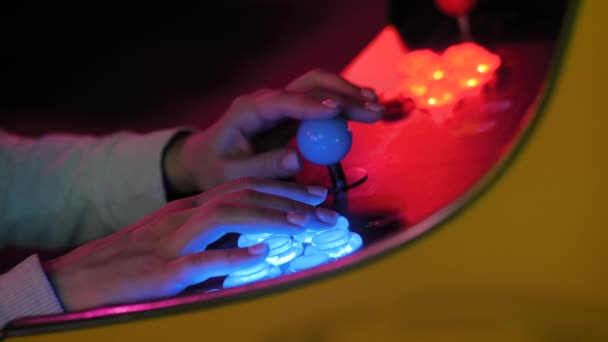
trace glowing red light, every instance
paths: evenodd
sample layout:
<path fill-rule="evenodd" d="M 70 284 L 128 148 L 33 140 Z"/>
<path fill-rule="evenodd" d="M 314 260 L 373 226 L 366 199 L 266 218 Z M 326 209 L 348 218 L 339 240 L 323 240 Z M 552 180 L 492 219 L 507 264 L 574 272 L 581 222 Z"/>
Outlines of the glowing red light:
<path fill-rule="evenodd" d="M 446 15 L 457 17 L 466 15 L 472 10 L 476 3 L 476 0 L 435 0 L 435 4 L 442 13 Z"/>
<path fill-rule="evenodd" d="M 492 78 L 495 70 L 500 66 L 501 61 L 499 56 L 474 43 L 464 43 L 451 46 L 441 55 L 427 49 L 411 51 L 402 58 L 397 66 L 402 76 L 402 81 L 389 93 L 396 93 L 404 97 L 412 98 L 419 108 L 428 109 L 448 106 L 456 104 L 462 97 L 474 94 L 471 90 L 480 88 Z"/>
<path fill-rule="evenodd" d="M 489 66 L 486 64 L 479 64 L 477 68 L 477 71 L 480 73 L 485 73 L 489 71 Z"/>

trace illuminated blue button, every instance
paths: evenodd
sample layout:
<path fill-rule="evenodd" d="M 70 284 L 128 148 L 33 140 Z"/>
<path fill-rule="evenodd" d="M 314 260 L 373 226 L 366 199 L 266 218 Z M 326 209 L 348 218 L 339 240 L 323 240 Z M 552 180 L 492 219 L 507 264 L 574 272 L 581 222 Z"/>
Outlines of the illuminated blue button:
<path fill-rule="evenodd" d="M 313 239 L 311 245 L 306 248 L 305 255 L 320 254 L 325 254 L 331 258 L 337 259 L 349 254 L 361 248 L 363 243 L 361 237 L 357 234 L 344 229 L 333 229 L 318 234 Z"/>
<path fill-rule="evenodd" d="M 323 228 L 320 226 L 310 226 L 306 227 L 308 228 L 303 232 L 292 236 L 295 241 L 305 244 L 311 243 L 313 238 L 318 234 L 323 231 L 328 230 L 324 224 Z M 336 223 L 331 229 L 344 229 L 349 230 L 349 223 L 347 219 L 343 216 L 339 216 Z"/>
<path fill-rule="evenodd" d="M 322 250 L 326 250 L 342 246 L 348 243 L 350 236 L 349 231 L 344 229 L 333 229 L 319 234 L 313 238 L 312 244 L 316 247 Z"/>
<path fill-rule="evenodd" d="M 279 276 L 281 273 L 280 269 L 276 266 L 263 261 L 252 266 L 247 268 L 242 269 L 231 274 L 225 278 L 223 285 L 224 288 L 229 288 L 247 284 L 254 282 Z"/>
<path fill-rule="evenodd" d="M 343 118 L 339 117 L 319 120 L 306 120 L 301 122 L 297 134 L 297 143 L 302 156 L 312 163 L 320 165 L 328 165 L 335 164 L 344 158 L 351 148 L 352 142 L 352 135 L 348 127 L 347 121 Z"/>
<path fill-rule="evenodd" d="M 260 233 L 256 234 L 242 234 L 237 241 L 238 247 L 243 248 L 252 246 L 261 242 L 269 238 L 274 235 L 271 233 Z"/>
<path fill-rule="evenodd" d="M 310 255 L 304 255 L 299 257 L 295 259 L 290 263 L 286 273 L 293 273 L 312 268 L 319 266 L 331 260 L 326 254 L 312 254 Z"/>
<path fill-rule="evenodd" d="M 349 228 L 349 223 L 347 219 L 343 216 L 339 216 L 339 217 L 337 220 L 336 225 L 332 228 L 337 229 L 344 229 L 348 230 Z"/>
<path fill-rule="evenodd" d="M 302 254 L 303 250 L 303 247 L 301 243 L 292 240 L 291 237 L 285 236 L 274 236 L 266 240 L 262 241 L 267 244 L 269 249 L 269 253 L 266 259 L 267 262 L 274 265 L 281 265 L 287 263 L 291 261 L 298 256 Z"/>
<path fill-rule="evenodd" d="M 294 235 L 293 238 L 296 241 L 304 244 L 305 243 L 311 243 L 313 238 L 318 234 L 320 233 L 320 231 L 308 229 L 307 228 L 304 232 Z"/>

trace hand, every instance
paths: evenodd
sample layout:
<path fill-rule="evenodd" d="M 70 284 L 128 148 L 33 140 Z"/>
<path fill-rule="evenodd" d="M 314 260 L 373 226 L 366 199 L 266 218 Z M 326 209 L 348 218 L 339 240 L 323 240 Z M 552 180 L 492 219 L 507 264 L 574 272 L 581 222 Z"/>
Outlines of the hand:
<path fill-rule="evenodd" d="M 315 207 L 326 199 L 327 189 L 315 186 L 306 187 L 290 183 L 268 180 L 243 179 L 223 185 L 200 195 L 172 202 L 163 208 L 134 224 L 107 237 L 88 243 L 61 257 L 43 265 L 64 307 L 69 311 L 86 309 L 101 305 L 137 301 L 175 295 L 191 285 L 199 283 L 211 277 L 222 276 L 265 259 L 268 253 L 267 246 L 263 244 L 245 248 L 218 250 L 206 250 L 207 246 L 227 233 L 259 233 L 268 232 L 292 235 L 304 231 L 305 227 L 316 226 L 323 230 L 336 224 L 338 214 L 328 209 Z"/>
<path fill-rule="evenodd" d="M 298 126 L 288 119 L 298 120 L 333 117 L 342 113 L 350 119 L 362 122 L 374 122 L 380 119 L 383 109 L 377 102 L 377 98 L 373 91 L 357 87 L 335 74 L 317 70 L 312 71 L 290 83 L 286 90 L 263 90 L 237 98 L 221 119 L 205 131 L 195 134 L 176 142 L 168 149 L 164 166 L 171 188 L 182 193 L 190 193 L 207 190 L 221 183 L 243 177 L 282 178 L 292 176 L 300 170 L 301 163 L 296 150 L 286 147 L 288 140 L 293 137 Z"/>

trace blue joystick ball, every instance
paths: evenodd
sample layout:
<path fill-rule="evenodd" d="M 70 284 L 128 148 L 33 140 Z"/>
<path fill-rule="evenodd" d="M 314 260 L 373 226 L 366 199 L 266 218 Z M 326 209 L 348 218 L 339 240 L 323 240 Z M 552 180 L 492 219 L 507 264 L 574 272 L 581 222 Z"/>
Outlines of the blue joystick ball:
<path fill-rule="evenodd" d="M 339 163 L 344 158 L 351 148 L 352 142 L 352 135 L 345 119 L 340 117 L 337 117 L 329 119 L 309 120 L 301 121 L 297 134 L 297 141 L 299 149 L 304 158 L 315 164 L 326 166 Z"/>

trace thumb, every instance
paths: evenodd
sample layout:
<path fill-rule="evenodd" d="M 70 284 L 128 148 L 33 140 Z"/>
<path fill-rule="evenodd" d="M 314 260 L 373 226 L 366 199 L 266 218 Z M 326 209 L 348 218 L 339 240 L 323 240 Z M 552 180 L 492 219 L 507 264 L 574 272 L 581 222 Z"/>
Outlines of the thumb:
<path fill-rule="evenodd" d="M 228 180 L 232 180 L 245 177 L 270 178 L 282 178 L 294 175 L 301 169 L 301 161 L 296 150 L 288 148 L 282 148 L 255 155 L 246 159 L 230 161 L 225 165 L 228 178 Z"/>
<path fill-rule="evenodd" d="M 223 276 L 253 265 L 264 260 L 268 254 L 268 245 L 262 243 L 246 248 L 238 248 L 219 250 L 210 250 L 186 255 L 178 258 L 177 269 L 178 278 L 185 287 L 199 283 L 213 277 Z"/>

